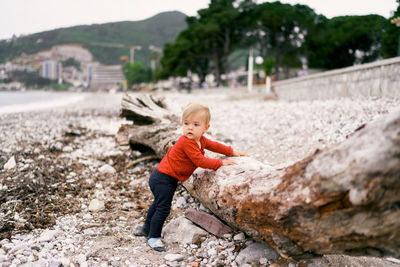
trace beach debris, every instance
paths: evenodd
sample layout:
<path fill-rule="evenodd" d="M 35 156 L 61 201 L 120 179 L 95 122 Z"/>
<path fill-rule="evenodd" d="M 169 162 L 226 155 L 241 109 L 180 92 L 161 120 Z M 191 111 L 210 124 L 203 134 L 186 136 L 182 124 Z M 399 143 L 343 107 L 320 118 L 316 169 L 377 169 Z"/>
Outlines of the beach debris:
<path fill-rule="evenodd" d="M 6 163 L 3 168 L 6 170 L 14 169 L 16 166 L 16 161 L 14 156 L 12 156 Z"/>

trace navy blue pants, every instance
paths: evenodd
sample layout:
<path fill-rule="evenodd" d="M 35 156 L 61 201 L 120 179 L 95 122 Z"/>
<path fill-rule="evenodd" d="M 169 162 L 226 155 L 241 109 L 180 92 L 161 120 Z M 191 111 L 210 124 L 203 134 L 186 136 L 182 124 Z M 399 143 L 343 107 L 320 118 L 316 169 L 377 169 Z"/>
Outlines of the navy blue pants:
<path fill-rule="evenodd" d="M 163 225 L 170 212 L 172 200 L 178 184 L 178 180 L 173 178 L 168 175 L 161 173 L 156 168 L 150 176 L 149 182 L 150 188 L 154 196 L 154 200 L 148 211 L 143 230 L 147 233 L 149 238 L 157 238 L 161 237 L 161 233 Z"/>

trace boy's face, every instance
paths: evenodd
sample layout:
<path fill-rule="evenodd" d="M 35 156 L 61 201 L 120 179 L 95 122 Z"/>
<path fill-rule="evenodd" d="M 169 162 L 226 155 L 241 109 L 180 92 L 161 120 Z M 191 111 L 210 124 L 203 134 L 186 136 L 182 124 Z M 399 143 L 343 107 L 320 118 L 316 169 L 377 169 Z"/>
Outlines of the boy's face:
<path fill-rule="evenodd" d="M 182 121 L 183 128 L 183 132 L 184 136 L 190 139 L 192 139 L 198 142 L 200 141 L 201 136 L 205 133 L 206 133 L 210 126 L 210 125 L 206 123 L 205 117 L 204 115 L 199 113 L 196 114 L 196 113 L 189 116 Z"/>

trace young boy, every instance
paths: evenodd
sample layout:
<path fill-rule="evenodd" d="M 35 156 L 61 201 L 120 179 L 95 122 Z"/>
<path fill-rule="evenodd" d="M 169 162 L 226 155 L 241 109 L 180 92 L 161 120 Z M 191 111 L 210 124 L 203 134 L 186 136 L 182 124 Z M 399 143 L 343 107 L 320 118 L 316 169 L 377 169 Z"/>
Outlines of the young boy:
<path fill-rule="evenodd" d="M 135 236 L 148 236 L 148 245 L 156 251 L 165 251 L 165 247 L 161 241 L 161 235 L 162 227 L 166 219 L 170 212 L 172 200 L 179 181 L 186 181 L 193 173 L 197 167 L 216 170 L 223 165 L 232 165 L 237 163 L 232 160 L 221 160 L 204 157 L 205 149 L 228 156 L 248 156 L 244 153 L 235 151 L 231 148 L 220 143 L 212 141 L 203 136 L 210 127 L 210 112 L 208 107 L 200 104 L 189 104 L 184 111 L 182 117 L 183 134 L 162 160 L 158 166 L 150 176 L 149 183 L 152 192 L 154 196 L 154 200 L 148 211 L 144 225 L 137 227 L 134 231 Z"/>

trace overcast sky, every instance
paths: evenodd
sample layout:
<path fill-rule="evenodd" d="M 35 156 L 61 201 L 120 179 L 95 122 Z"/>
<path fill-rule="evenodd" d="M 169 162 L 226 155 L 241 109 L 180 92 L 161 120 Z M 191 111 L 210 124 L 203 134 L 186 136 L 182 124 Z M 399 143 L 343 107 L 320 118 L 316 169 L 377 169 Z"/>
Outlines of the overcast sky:
<path fill-rule="evenodd" d="M 196 15 L 197 9 L 207 8 L 210 0 L 0 0 L 0 39 L 10 38 L 14 34 L 18 36 L 22 34 L 29 34 L 62 27 L 66 27 L 85 24 L 104 23 L 128 20 L 131 21 L 143 20 L 161 12 L 177 10 L 189 15 Z M 378 14 L 387 18 L 391 16 L 397 5 L 396 0 L 283 0 L 280 2 L 294 4 L 298 3 L 307 5 L 317 13 L 322 14 L 329 18 L 336 16 L 349 15 L 357 15 Z M 267 2 L 259 0 L 258 3 Z"/>

